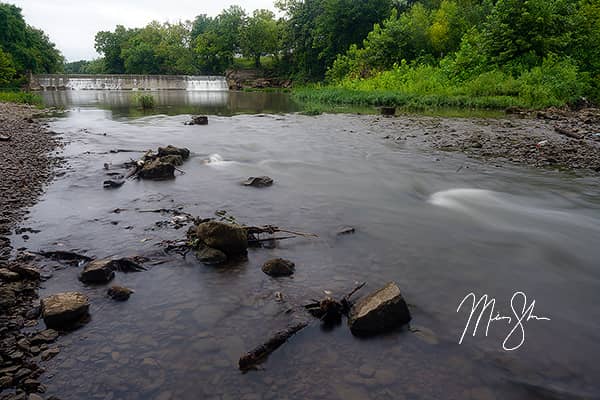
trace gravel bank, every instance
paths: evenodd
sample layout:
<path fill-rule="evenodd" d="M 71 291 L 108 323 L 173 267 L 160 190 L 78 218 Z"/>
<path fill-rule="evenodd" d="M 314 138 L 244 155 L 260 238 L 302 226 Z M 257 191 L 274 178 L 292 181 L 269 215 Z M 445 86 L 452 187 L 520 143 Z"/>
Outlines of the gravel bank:
<path fill-rule="evenodd" d="M 463 152 L 473 157 L 534 167 L 575 170 L 586 170 L 593 173 L 600 172 L 600 109 L 589 108 L 574 112 L 561 110 L 549 110 L 542 112 L 516 112 L 501 119 L 473 118 L 448 118 L 413 116 L 401 116 L 394 118 L 377 117 L 371 122 L 375 131 L 377 127 L 394 129 L 395 133 L 385 137 L 405 146 L 426 149 Z"/>
<path fill-rule="evenodd" d="M 28 394 L 44 392 L 44 388 L 37 379 L 44 371 L 37 363 L 52 357 L 57 351 L 51 344 L 59 334 L 53 331 L 23 333 L 23 328 L 36 326 L 40 309 L 36 306 L 38 289 L 41 279 L 41 273 L 24 254 L 11 255 L 12 249 L 10 240 L 6 237 L 27 212 L 26 208 L 34 204 L 43 190 L 44 184 L 51 179 L 54 164 L 59 160 L 50 154 L 61 145 L 44 124 L 34 119 L 39 110 L 30 106 L 0 103 L 0 284 L 0 399 L 21 400 L 39 398 Z M 16 232 L 25 235 L 26 231 Z"/>

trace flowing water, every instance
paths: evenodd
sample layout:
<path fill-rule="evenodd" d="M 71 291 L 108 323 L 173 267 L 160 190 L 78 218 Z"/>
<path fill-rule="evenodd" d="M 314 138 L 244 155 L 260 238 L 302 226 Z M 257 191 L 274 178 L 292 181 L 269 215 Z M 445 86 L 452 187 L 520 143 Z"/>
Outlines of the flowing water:
<path fill-rule="evenodd" d="M 249 250 L 248 261 L 222 268 L 202 266 L 191 255 L 184 259 L 176 255 L 142 273 L 118 274 L 114 282 L 136 290 L 128 302 L 117 303 L 105 298 L 105 286 L 83 286 L 77 279 L 78 267 L 57 267 L 40 294 L 80 289 L 92 299 L 90 323 L 60 339 L 61 353 L 50 361 L 43 379 L 48 391 L 64 399 L 496 399 L 599 398 L 600 379 L 600 269 L 600 187 L 598 178 L 509 166 L 500 168 L 453 153 L 417 150 L 382 138 L 395 132 L 378 128 L 374 116 L 341 115 L 299 116 L 290 100 L 265 94 L 222 94 L 190 98 L 188 93 L 161 93 L 158 112 L 146 116 L 134 111 L 125 93 L 47 93 L 46 102 L 67 107 L 66 116 L 51 121 L 51 129 L 62 133 L 67 144 L 62 154 L 68 162 L 66 174 L 55 179 L 25 225 L 42 230 L 27 241 L 13 239 L 29 249 L 64 249 L 84 251 L 97 257 L 160 253 L 160 240 L 184 238 L 185 232 L 161 224 L 173 217 L 141 210 L 180 207 L 197 216 L 210 217 L 222 209 L 248 225 L 271 224 L 320 236 L 281 241 L 276 248 Z M 242 374 L 236 369 L 239 356 L 300 317 L 298 305 L 323 296 L 323 289 L 342 296 L 360 281 L 369 282 L 363 293 L 396 280 L 409 304 L 413 318 L 410 328 L 366 340 L 353 337 L 345 324 L 326 331 L 315 321 L 269 357 L 260 370 Z M 491 324 L 487 338 L 483 329 L 458 344 L 469 313 L 456 307 L 469 291 L 496 297 L 499 312 L 510 316 L 509 300 L 515 291 L 523 291 L 535 304 L 535 314 L 551 321 L 528 321 L 524 346 L 508 353 L 501 346 L 510 329 L 505 321 Z M 181 167 L 186 173 L 169 182 L 129 181 L 118 190 L 102 190 L 106 163 L 118 164 L 166 143 L 190 148 L 193 156 Z M 297 265 L 293 278 L 273 279 L 260 272 L 263 261 L 277 256 L 292 259 Z M 266 190 L 243 187 L 238 182 L 259 175 L 270 175 L 276 183 Z M 184 126 L 191 113 L 209 112 L 209 126 Z M 336 229 L 347 224 L 356 228 L 354 235 L 335 236 Z M 112 149 L 131 149 L 141 153 L 108 153 Z M 285 301 L 279 302 L 275 293 L 281 292 Z"/>

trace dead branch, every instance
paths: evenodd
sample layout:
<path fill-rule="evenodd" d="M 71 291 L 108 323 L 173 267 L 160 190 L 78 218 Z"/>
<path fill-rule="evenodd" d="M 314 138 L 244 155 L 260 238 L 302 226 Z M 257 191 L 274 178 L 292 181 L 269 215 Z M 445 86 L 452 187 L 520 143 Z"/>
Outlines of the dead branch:
<path fill-rule="evenodd" d="M 579 134 L 575 132 L 559 126 L 555 126 L 554 128 L 556 132 L 569 137 L 576 139 L 582 139 L 583 137 Z"/>
<path fill-rule="evenodd" d="M 282 229 L 278 227 L 271 225 L 266 225 L 261 227 L 255 226 L 245 226 L 244 228 L 248 234 L 259 234 L 263 233 L 270 234 L 274 234 L 279 232 L 283 233 L 287 233 L 298 236 L 307 237 L 318 237 L 318 235 L 311 233 L 307 233 Z"/>
<path fill-rule="evenodd" d="M 239 360 L 239 370 L 246 371 L 257 368 L 255 367 L 264 361 L 272 353 L 294 335 L 309 324 L 306 322 L 302 322 L 276 333 L 268 340 L 264 343 L 256 347 L 252 350 L 244 355 Z"/>

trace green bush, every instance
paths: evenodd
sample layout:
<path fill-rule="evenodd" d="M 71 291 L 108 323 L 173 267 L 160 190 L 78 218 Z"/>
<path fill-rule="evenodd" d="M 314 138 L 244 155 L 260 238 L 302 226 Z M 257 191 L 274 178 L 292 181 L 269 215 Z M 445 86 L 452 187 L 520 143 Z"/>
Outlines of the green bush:
<path fill-rule="evenodd" d="M 134 97 L 135 102 L 144 110 L 151 109 L 155 107 L 155 100 L 153 96 L 149 94 L 136 94 Z"/>
<path fill-rule="evenodd" d="M 42 105 L 42 98 L 40 95 L 29 92 L 11 91 L 7 91 L 5 92 L 0 92 L 0 102 L 7 102 L 25 104 L 40 106 Z"/>

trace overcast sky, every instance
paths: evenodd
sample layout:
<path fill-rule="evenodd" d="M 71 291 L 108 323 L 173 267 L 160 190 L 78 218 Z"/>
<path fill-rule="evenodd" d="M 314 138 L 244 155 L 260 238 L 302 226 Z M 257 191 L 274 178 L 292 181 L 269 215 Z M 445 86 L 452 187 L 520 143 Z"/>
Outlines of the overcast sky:
<path fill-rule="evenodd" d="M 258 8 L 266 8 L 274 10 L 273 0 L 240 0 L 236 1 L 224 0 L 219 1 L 193 0 L 98 0 L 94 1 L 82 0 L 1 0 L 5 2 L 14 4 L 21 8 L 28 24 L 43 30 L 57 46 L 69 62 L 84 59 L 90 59 L 98 57 L 93 47 L 95 33 L 102 30 L 113 30 L 118 23 L 127 27 L 141 27 L 153 20 L 174 22 L 192 20 L 199 14 L 217 15 L 223 9 L 235 3 L 241 6 L 248 12 Z"/>

